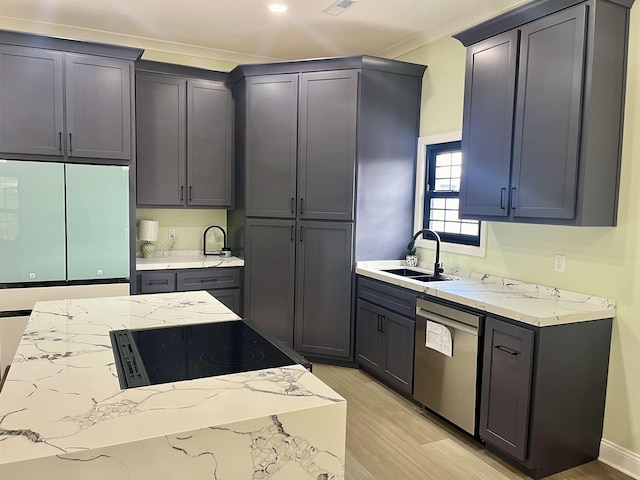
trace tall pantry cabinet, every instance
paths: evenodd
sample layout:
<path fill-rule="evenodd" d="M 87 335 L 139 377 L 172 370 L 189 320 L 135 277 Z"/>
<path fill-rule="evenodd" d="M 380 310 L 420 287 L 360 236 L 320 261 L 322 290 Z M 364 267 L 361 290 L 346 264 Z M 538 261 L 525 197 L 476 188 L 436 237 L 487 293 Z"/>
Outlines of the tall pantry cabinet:
<path fill-rule="evenodd" d="M 229 213 L 229 242 L 234 251 L 245 252 L 245 315 L 266 328 L 280 340 L 310 357 L 352 360 L 353 314 L 353 266 L 356 261 L 385 258 L 401 258 L 412 235 L 415 158 L 419 121 L 421 79 L 426 66 L 363 56 L 261 65 L 240 66 L 232 72 L 237 84 L 237 209 Z"/>

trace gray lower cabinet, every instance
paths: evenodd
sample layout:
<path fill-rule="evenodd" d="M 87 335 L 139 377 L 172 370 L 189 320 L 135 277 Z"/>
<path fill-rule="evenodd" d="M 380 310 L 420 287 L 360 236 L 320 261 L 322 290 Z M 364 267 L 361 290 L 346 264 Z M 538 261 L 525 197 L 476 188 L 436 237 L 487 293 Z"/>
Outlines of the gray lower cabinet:
<path fill-rule="evenodd" d="M 10 154 L 57 157 L 70 161 L 76 157 L 85 158 L 119 160 L 130 160 L 132 153 L 131 142 L 132 94 L 133 62 L 119 59 L 34 48 L 0 44 L 0 150 L 1 154 Z"/>
<path fill-rule="evenodd" d="M 233 109 L 231 88 L 226 82 L 190 78 L 160 73 L 149 73 L 138 71 L 136 77 L 137 135 L 137 164 L 136 168 L 137 206 L 185 206 L 227 208 L 232 207 L 233 163 Z"/>
<path fill-rule="evenodd" d="M 534 332 L 530 330 L 493 319 L 488 317 L 485 324 L 484 367 L 479 433 L 484 439 L 520 460 L 525 460 L 526 453 L 534 346 Z"/>
<path fill-rule="evenodd" d="M 615 1 L 595 0 L 567 3 L 537 0 L 455 36 L 467 49 L 462 145 L 463 163 L 459 210 L 464 218 L 572 225 L 612 226 L 616 224 L 616 215 L 626 72 L 629 8 Z"/>
<path fill-rule="evenodd" d="M 416 293 L 409 290 L 365 277 L 358 277 L 356 319 L 356 360 L 361 366 L 370 371 L 401 391 L 409 394 L 413 392 L 415 332 Z"/>
<path fill-rule="evenodd" d="M 296 260 L 296 310 L 294 331 L 295 335 L 294 349 L 305 354 L 347 359 L 351 356 L 352 330 L 351 318 L 353 247 L 353 224 L 342 222 L 299 221 Z"/>
<path fill-rule="evenodd" d="M 511 320 L 487 316 L 485 322 L 479 419 L 479 435 L 488 447 L 536 479 L 597 459 L 601 442 L 612 323 L 611 319 L 598 320 L 542 327 L 535 327 Z"/>
<path fill-rule="evenodd" d="M 162 270 L 138 271 L 138 291 L 142 294 L 163 293 L 205 290 L 238 315 L 242 317 L 242 269 L 235 267 L 224 267 L 220 268 Z"/>
<path fill-rule="evenodd" d="M 293 347 L 300 353 L 323 357 L 348 358 L 351 353 L 351 302 L 352 224 L 337 222 L 298 222 L 282 219 L 248 219 L 246 223 L 245 279 L 246 317 L 264 327 L 279 340 Z"/>
<path fill-rule="evenodd" d="M 281 219 L 248 219 L 246 225 L 245 266 L 245 315 L 253 322 L 263 327 L 279 340 L 291 347 L 294 345 L 294 334 L 295 262 L 296 231 L 294 221 Z"/>
<path fill-rule="evenodd" d="M 356 359 L 363 367 L 377 374 L 389 383 L 405 393 L 411 394 L 413 389 L 413 375 L 415 320 L 404 317 L 382 307 L 374 305 L 362 299 L 358 299 L 356 315 Z"/>

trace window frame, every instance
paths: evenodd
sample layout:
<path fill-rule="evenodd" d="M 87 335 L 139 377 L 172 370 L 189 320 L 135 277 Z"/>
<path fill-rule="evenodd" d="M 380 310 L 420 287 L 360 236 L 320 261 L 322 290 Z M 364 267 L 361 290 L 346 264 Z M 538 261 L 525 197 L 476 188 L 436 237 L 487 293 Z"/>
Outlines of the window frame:
<path fill-rule="evenodd" d="M 416 160 L 416 175 L 414 221 L 414 232 L 427 227 L 424 227 L 425 183 L 427 172 L 427 163 L 426 159 L 427 151 L 427 147 L 431 145 L 461 141 L 461 131 L 442 134 L 419 137 L 418 142 L 418 150 Z M 444 238 L 441 245 L 441 251 L 481 257 L 486 257 L 486 238 L 487 222 L 480 222 L 480 245 L 478 246 L 447 242 Z M 422 248 L 435 249 L 435 241 L 418 238 L 415 243 L 416 247 Z"/>

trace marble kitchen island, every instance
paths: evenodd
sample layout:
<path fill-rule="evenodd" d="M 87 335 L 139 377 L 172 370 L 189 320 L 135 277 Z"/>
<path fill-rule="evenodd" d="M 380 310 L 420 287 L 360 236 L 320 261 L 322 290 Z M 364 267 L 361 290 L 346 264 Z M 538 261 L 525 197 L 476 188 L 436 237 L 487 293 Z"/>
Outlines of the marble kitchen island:
<path fill-rule="evenodd" d="M 51 480 L 174 479 L 334 479 L 344 479 L 346 401 L 300 365 L 296 365 L 122 390 L 119 383 L 109 336 L 111 330 L 144 328 L 235 320 L 240 319 L 205 291 L 46 302 L 36 304 L 0 395 L 0 478 L 12 480 L 42 478 Z"/>

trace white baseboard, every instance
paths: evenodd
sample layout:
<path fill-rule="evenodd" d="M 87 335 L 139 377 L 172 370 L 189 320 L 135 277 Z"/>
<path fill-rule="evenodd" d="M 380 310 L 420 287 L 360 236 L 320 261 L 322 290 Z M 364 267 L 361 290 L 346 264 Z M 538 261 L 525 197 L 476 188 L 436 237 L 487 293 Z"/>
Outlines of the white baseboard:
<path fill-rule="evenodd" d="M 640 455 L 621 447 L 614 443 L 605 439 L 601 439 L 600 454 L 598 460 L 635 479 L 640 480 Z"/>

